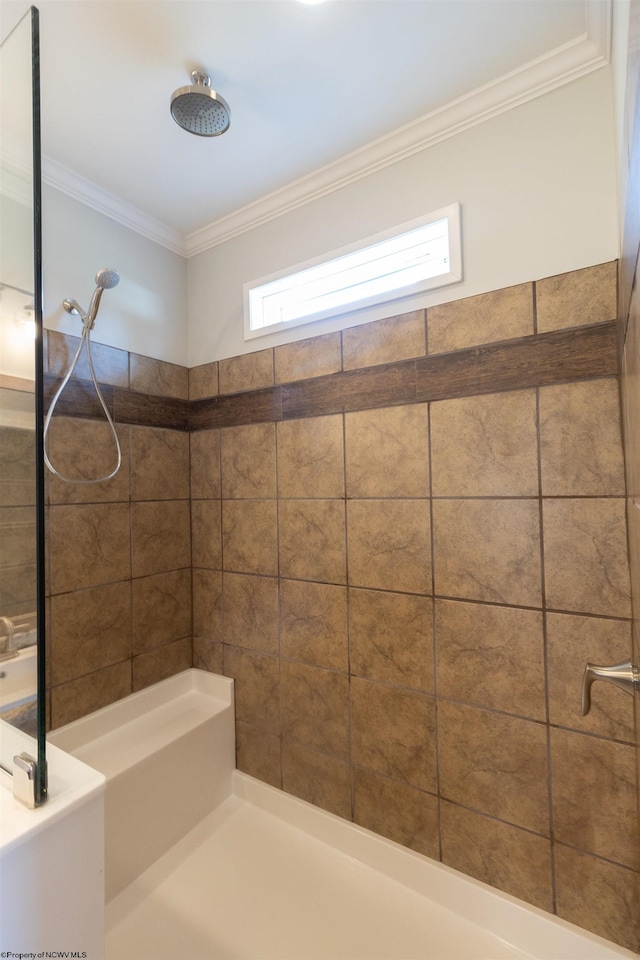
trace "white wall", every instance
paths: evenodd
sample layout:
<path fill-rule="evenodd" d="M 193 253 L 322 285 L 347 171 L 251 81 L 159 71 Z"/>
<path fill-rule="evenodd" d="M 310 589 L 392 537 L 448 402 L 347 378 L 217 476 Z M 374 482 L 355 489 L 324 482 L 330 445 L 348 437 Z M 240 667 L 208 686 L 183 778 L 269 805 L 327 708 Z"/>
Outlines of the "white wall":
<path fill-rule="evenodd" d="M 606 67 L 382 170 L 188 260 L 189 366 L 261 349 L 289 340 L 301 339 L 366 320 L 400 313 L 419 305 L 434 304 L 611 260 L 618 256 L 617 175 L 612 69 Z M 402 301 L 344 322 L 325 321 L 244 343 L 242 284 L 329 251 L 455 201 L 462 203 L 464 282 L 424 295 L 420 300 Z"/>
<path fill-rule="evenodd" d="M 82 331 L 79 318 L 68 315 L 61 305 L 65 298 L 75 298 L 86 310 L 95 287 L 94 278 L 99 268 L 112 267 L 118 271 L 121 279 L 118 286 L 104 292 L 92 340 L 159 359 L 181 364 L 187 364 L 187 291 L 186 262 L 182 257 L 49 186 L 43 185 L 44 324 L 46 328 L 77 335 Z"/>
<path fill-rule="evenodd" d="M 622 233 L 629 168 L 629 152 L 632 132 L 625 124 L 625 107 L 626 105 L 627 125 L 634 115 L 634 105 L 630 100 L 631 91 L 627 91 L 628 44 L 629 40 L 630 8 L 630 0 L 617 0 L 613 5 L 612 32 L 612 52 L 613 88 L 615 112 L 618 183 L 618 199 L 620 227 Z"/>

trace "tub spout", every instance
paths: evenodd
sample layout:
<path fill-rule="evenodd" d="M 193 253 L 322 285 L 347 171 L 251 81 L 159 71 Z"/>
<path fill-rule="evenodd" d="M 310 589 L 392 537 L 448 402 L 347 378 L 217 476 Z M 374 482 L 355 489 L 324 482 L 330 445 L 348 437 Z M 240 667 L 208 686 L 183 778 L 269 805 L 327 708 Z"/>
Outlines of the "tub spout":
<path fill-rule="evenodd" d="M 588 662 L 584 670 L 582 689 L 582 715 L 588 714 L 591 708 L 591 688 L 594 682 L 600 680 L 605 680 L 614 684 L 632 695 L 637 691 L 640 691 L 640 669 L 629 661 L 615 665 L 603 666 Z"/>

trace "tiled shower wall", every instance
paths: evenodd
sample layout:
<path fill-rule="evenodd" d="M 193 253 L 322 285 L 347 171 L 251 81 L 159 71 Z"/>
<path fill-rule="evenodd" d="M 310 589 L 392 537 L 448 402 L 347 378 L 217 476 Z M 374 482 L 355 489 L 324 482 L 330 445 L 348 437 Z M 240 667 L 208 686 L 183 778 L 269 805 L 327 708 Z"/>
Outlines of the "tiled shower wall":
<path fill-rule="evenodd" d="M 586 659 L 606 663 L 630 658 L 631 636 L 623 471 L 615 352 L 616 268 L 609 264 L 192 369 L 189 373 L 191 468 L 191 569 L 187 559 L 189 541 L 185 433 L 176 428 L 185 385 L 171 387 L 173 429 L 128 422 L 120 425 L 129 459 L 118 485 L 73 497 L 51 482 L 52 721 L 55 726 L 189 664 L 191 611 L 184 594 L 192 574 L 193 663 L 235 677 L 239 768 L 636 950 L 639 946 L 637 801 L 632 700 L 606 684 L 595 686 L 592 713 L 579 715 L 581 674 Z M 156 377 L 182 371 L 131 356 L 113 399 L 123 418 L 151 416 L 139 395 L 161 393 Z M 96 444 L 96 425 L 73 418 L 59 423 L 60 457 L 77 468 Z M 142 366 L 151 379 L 135 379 Z"/>
<path fill-rule="evenodd" d="M 592 714 L 580 716 L 581 675 L 586 659 L 607 663 L 630 658 L 631 639 L 622 452 L 615 358 L 605 377 L 582 370 L 578 343 L 591 324 L 607 323 L 610 343 L 615 341 L 616 291 L 615 263 L 427 310 L 191 370 L 194 626 L 200 647 L 236 681 L 238 766 L 261 779 L 619 942 L 638 948 L 638 842 L 632 699 L 605 685 L 595 688 Z M 553 373 L 532 351 L 567 329 L 566 362 Z M 217 392 L 216 403 L 194 399 Z"/>
<path fill-rule="evenodd" d="M 189 440 L 186 415 L 181 430 L 149 426 L 145 422 L 175 422 L 182 403 L 186 414 L 187 369 L 96 344 L 92 349 L 95 368 L 112 415 L 130 422 L 116 423 L 122 454 L 122 467 L 113 479 L 101 484 L 64 483 L 47 472 L 48 594 L 48 627 L 51 727 L 57 727 L 192 665 L 189 471 Z M 48 448 L 50 461 L 63 476 L 76 480 L 107 476 L 116 464 L 115 442 L 88 384 L 72 380 L 61 409 L 70 415 L 52 417 Z M 78 345 L 76 338 L 48 333 L 47 368 L 50 378 L 63 375 Z M 79 365 L 78 377 L 88 377 L 88 370 Z M 91 413 L 101 420 L 81 419 Z"/>

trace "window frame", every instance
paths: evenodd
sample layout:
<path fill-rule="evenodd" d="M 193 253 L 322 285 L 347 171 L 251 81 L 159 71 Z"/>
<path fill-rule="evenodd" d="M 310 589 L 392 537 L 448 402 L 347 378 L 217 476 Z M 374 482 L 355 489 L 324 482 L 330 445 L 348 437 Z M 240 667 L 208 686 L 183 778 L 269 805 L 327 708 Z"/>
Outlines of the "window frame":
<path fill-rule="evenodd" d="M 244 324 L 244 339 L 247 341 L 325 320 L 351 315 L 369 308 L 399 301 L 444 286 L 460 282 L 463 278 L 462 262 L 461 205 L 456 202 L 356 242 L 252 281 L 243 283 Z M 385 293 L 363 298 L 355 302 L 333 307 L 302 317 L 251 329 L 251 295 L 253 291 L 279 280 L 296 275 L 310 268 L 337 260 L 349 254 L 354 253 L 443 219 L 448 220 L 449 260 L 449 271 Z"/>

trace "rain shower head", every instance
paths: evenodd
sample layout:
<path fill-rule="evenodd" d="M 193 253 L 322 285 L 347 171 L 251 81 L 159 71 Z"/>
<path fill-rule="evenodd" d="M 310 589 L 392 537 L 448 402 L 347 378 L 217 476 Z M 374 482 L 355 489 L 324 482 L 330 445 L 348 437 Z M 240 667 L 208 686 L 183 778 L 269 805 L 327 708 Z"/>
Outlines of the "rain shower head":
<path fill-rule="evenodd" d="M 170 110 L 173 118 L 181 128 L 196 135 L 207 137 L 219 136 L 230 127 L 230 108 L 221 95 L 211 88 L 211 79 L 206 75 L 194 70 L 191 74 L 192 86 L 179 87 L 171 97 Z"/>

